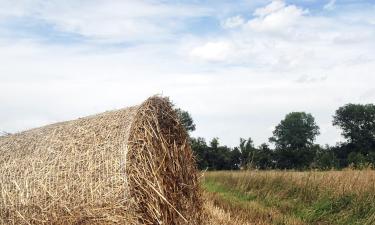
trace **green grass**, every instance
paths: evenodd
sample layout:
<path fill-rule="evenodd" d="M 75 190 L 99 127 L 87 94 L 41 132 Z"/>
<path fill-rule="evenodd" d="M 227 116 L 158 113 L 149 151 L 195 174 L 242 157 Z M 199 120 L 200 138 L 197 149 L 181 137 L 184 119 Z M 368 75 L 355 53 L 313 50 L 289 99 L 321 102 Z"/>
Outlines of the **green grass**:
<path fill-rule="evenodd" d="M 371 193 L 374 184 L 370 182 L 364 182 L 361 187 L 361 192 L 354 188 L 350 189 L 344 187 L 357 184 L 343 183 L 351 180 L 346 180 L 344 174 L 341 186 L 337 182 L 337 185 L 327 185 L 331 176 L 325 177 L 325 173 L 320 173 L 308 175 L 298 173 L 285 175 L 281 172 L 276 173 L 268 172 L 257 172 L 250 175 L 245 172 L 207 172 L 202 184 L 204 189 L 215 201 L 216 205 L 234 213 L 240 212 L 250 219 L 255 219 L 258 223 L 262 218 L 266 218 L 265 224 L 325 224 L 348 225 L 371 225 L 375 224 L 375 192 Z M 362 176 L 369 176 L 367 173 Z M 347 174 L 348 177 L 353 174 Z M 369 185 L 368 188 L 363 185 Z"/>
<path fill-rule="evenodd" d="M 213 193 L 218 193 L 222 195 L 220 196 L 231 201 L 239 201 L 241 202 L 252 201 L 256 199 L 256 195 L 246 194 L 236 190 L 232 190 L 214 182 L 206 182 L 203 184 L 206 191 Z"/>

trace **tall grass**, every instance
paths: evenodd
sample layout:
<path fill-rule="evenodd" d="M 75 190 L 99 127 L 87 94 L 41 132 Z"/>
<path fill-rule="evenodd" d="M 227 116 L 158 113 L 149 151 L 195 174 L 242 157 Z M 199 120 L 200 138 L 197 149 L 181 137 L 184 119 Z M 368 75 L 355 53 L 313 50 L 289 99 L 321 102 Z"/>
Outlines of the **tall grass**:
<path fill-rule="evenodd" d="M 245 213 L 248 218 L 251 213 L 258 224 L 264 217 L 269 224 L 369 224 L 375 224 L 375 171 L 371 170 L 346 170 L 342 171 L 329 171 L 325 172 L 315 171 L 303 172 L 281 171 L 248 171 L 226 172 L 207 172 L 204 176 L 203 185 L 216 204 L 236 213 L 242 212 L 244 208 L 248 208 Z M 253 206 L 256 202 L 257 206 Z M 264 216 L 268 214 L 268 218 Z"/>

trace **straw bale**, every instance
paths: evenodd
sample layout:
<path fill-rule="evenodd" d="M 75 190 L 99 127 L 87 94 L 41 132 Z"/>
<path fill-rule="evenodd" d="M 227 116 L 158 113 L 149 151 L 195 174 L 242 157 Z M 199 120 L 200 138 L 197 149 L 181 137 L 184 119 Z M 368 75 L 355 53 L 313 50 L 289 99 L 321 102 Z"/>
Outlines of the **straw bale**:
<path fill-rule="evenodd" d="M 11 135 L 0 137 L 0 224 L 172 224 L 201 224 L 202 206 L 201 194 L 198 183 L 197 173 L 186 133 L 176 116 L 168 99 L 155 96 L 150 98 L 140 105 L 65 122 L 50 125 Z"/>

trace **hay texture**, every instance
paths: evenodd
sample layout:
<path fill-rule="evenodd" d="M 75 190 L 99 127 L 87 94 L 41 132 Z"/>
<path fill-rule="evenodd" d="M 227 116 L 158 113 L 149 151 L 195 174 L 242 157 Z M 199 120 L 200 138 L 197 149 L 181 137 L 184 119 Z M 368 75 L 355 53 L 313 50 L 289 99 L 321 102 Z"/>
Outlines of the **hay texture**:
<path fill-rule="evenodd" d="M 141 105 L 51 125 L 7 136 L 0 137 L 0 224 L 172 224 L 201 224 L 202 205 L 196 169 L 186 133 L 179 121 L 168 99 L 155 96 L 147 100 Z"/>

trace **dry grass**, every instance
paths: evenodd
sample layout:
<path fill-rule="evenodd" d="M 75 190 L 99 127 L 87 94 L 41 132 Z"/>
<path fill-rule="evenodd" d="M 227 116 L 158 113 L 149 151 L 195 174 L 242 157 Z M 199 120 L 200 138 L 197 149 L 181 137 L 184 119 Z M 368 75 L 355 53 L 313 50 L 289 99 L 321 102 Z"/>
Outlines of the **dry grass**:
<path fill-rule="evenodd" d="M 252 171 L 240 172 L 242 171 L 227 173 L 229 172 L 210 172 L 207 176 L 211 178 L 219 180 L 222 178 L 227 182 L 241 186 L 247 185 L 248 187 L 259 188 L 269 185 L 286 185 L 292 188 L 298 188 L 306 190 L 314 190 L 314 192 L 318 194 L 328 191 L 332 194 L 337 196 L 345 194 L 356 194 L 360 195 L 364 193 L 371 193 L 375 194 L 375 171 L 370 169 L 364 170 L 355 170 L 347 169 L 343 171 L 308 171 L 304 172 L 286 171 Z M 250 183 L 245 183 L 246 181 L 250 181 L 255 180 L 258 182 Z"/>
<path fill-rule="evenodd" d="M 152 97 L 139 106 L 109 112 L 76 120 L 55 124 L 0 138 L 0 224 L 188 224 L 200 224 L 202 205 L 197 176 L 190 147 L 187 144 L 187 136 L 172 109 L 171 104 L 166 98 Z"/>
<path fill-rule="evenodd" d="M 211 200 L 207 200 L 204 205 L 204 209 L 207 214 L 207 221 L 206 225 L 239 225 L 237 224 L 246 225 L 252 225 L 255 223 L 250 223 L 246 221 L 237 214 L 233 212 L 230 212 L 221 208 L 214 204 Z M 263 224 L 266 225 L 268 224 Z"/>
<path fill-rule="evenodd" d="M 345 170 L 343 171 L 329 171 L 325 172 L 313 171 L 303 172 L 281 171 L 245 171 L 231 172 L 211 172 L 205 173 L 203 183 L 208 197 L 215 207 L 219 208 L 231 216 L 235 216 L 242 220 L 252 224 L 285 224 L 289 225 L 318 224 L 356 224 L 360 225 L 365 224 L 370 225 L 375 224 L 375 170 Z"/>
<path fill-rule="evenodd" d="M 241 199 L 241 197 L 234 193 L 225 193 L 221 191 L 217 193 L 213 192 L 206 192 L 205 195 L 207 196 L 206 207 L 206 211 L 210 216 L 209 225 L 218 224 L 228 225 L 237 224 L 266 225 L 278 224 L 299 225 L 305 225 L 305 223 L 299 219 L 291 217 L 282 213 L 281 211 L 275 208 L 265 206 L 258 202 L 253 200 L 245 199 Z"/>

